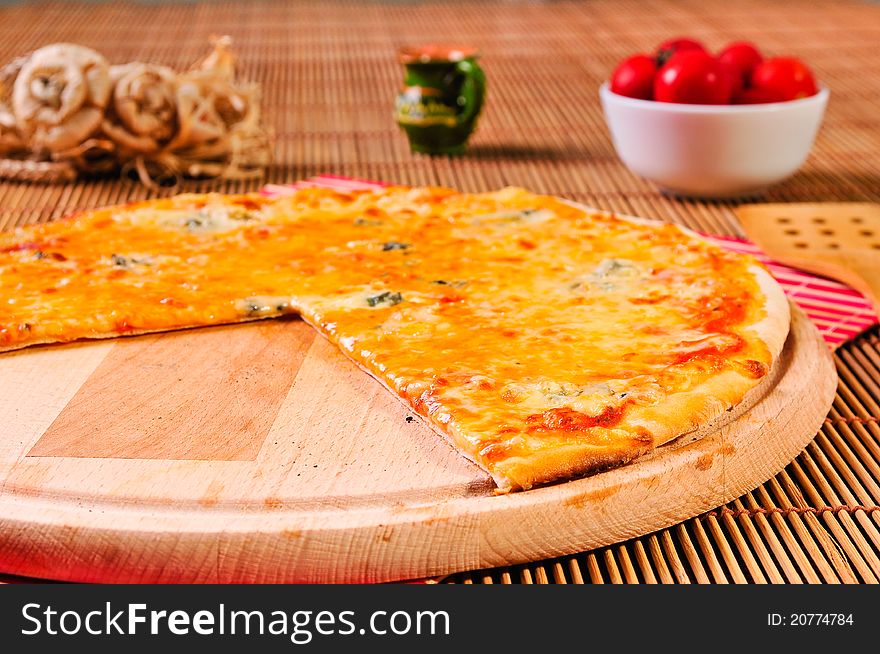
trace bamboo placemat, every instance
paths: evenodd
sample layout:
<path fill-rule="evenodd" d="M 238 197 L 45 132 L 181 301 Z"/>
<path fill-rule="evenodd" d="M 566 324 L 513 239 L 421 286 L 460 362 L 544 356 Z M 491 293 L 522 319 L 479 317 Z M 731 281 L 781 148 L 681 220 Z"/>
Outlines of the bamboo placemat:
<path fill-rule="evenodd" d="M 266 182 L 280 184 L 324 173 L 407 184 L 441 184 L 475 192 L 513 185 L 564 196 L 604 209 L 679 222 L 702 232 L 742 236 L 729 201 L 681 201 L 659 194 L 653 186 L 628 172 L 613 154 L 596 91 L 619 59 L 676 35 L 689 34 L 716 48 L 736 39 L 752 39 L 768 53 L 802 56 L 833 91 L 828 113 L 810 159 L 799 173 L 760 198 L 769 201 L 880 201 L 880 117 L 875 110 L 880 91 L 880 6 L 854 3 L 725 1 L 656 2 L 607 0 L 585 3 L 448 2 L 442 3 L 335 2 L 162 3 L 37 3 L 0 9 L 0 62 L 52 41 L 72 41 L 95 47 L 114 61 L 147 60 L 182 69 L 203 54 L 213 33 L 233 36 L 244 76 L 262 82 L 264 111 L 276 134 L 276 164 L 263 181 L 189 183 L 185 190 L 254 191 Z M 602 550 L 525 566 L 455 575 L 445 581 L 472 583 L 617 582 L 878 582 L 880 571 L 880 338 L 875 329 L 835 353 L 841 382 L 834 408 L 817 438 L 793 464 L 764 486 L 723 508 L 664 531 Z M 431 41 L 469 43 L 479 47 L 489 82 L 487 105 L 466 157 L 454 159 L 412 155 L 392 116 L 394 97 L 403 77 L 394 55 L 399 45 Z M 106 180 L 51 186 L 0 182 L 0 229 L 50 220 L 81 208 L 153 197 L 157 194 L 127 182 Z"/>

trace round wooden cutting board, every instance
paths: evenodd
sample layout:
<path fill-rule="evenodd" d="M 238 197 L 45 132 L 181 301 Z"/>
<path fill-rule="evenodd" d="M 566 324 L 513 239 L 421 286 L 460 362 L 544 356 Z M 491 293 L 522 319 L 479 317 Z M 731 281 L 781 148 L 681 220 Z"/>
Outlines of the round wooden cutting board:
<path fill-rule="evenodd" d="M 829 350 L 811 323 L 793 306 L 793 327 L 781 360 L 751 406 L 697 440 L 685 436 L 639 462 L 586 478 L 510 495 L 495 495 L 489 477 L 456 453 L 380 385 L 299 320 L 281 320 L 26 350 L 0 355 L 0 571 L 53 579 L 116 582 L 344 582 L 410 579 L 556 556 L 601 546 L 660 529 L 720 505 L 761 484 L 789 463 L 814 436 L 832 401 L 837 381 Z"/>

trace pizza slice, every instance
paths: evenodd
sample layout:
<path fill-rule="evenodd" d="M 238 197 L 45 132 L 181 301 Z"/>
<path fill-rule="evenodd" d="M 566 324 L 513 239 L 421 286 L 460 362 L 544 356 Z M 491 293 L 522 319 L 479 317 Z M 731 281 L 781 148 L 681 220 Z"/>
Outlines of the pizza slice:
<path fill-rule="evenodd" d="M 375 191 L 300 190 L 293 196 L 272 200 L 256 195 L 187 195 L 89 211 L 61 221 L 0 235 L 0 350 L 87 338 L 101 338 L 299 314 L 412 408 L 461 452 L 488 472 L 502 491 L 525 489 L 622 464 L 706 423 L 738 404 L 765 378 L 781 350 L 789 327 L 788 304 L 781 289 L 754 258 L 725 251 L 676 226 L 618 217 L 519 189 L 469 195 L 446 189 L 393 187 Z"/>

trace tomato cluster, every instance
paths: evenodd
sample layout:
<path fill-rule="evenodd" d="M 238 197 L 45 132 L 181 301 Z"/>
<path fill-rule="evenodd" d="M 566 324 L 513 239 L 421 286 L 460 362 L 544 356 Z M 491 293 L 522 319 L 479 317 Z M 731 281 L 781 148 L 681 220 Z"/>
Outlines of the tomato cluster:
<path fill-rule="evenodd" d="M 662 102 L 690 104 L 750 104 L 788 101 L 816 94 L 818 89 L 812 71 L 800 60 L 793 57 L 776 57 L 765 59 L 755 45 L 744 41 L 731 43 L 714 57 L 701 42 L 688 38 L 675 38 L 661 43 L 653 55 L 639 54 L 626 59 L 618 65 L 611 77 L 611 91 L 623 96 Z"/>

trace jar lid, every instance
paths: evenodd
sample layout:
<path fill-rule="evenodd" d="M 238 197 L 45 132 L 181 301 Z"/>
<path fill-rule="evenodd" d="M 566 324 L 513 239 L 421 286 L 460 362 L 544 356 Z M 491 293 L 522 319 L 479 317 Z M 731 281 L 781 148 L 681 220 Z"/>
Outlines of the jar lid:
<path fill-rule="evenodd" d="M 477 50 L 471 46 L 428 44 L 419 46 L 405 46 L 399 49 L 398 53 L 400 63 L 406 64 L 411 63 L 456 62 L 477 56 Z"/>

